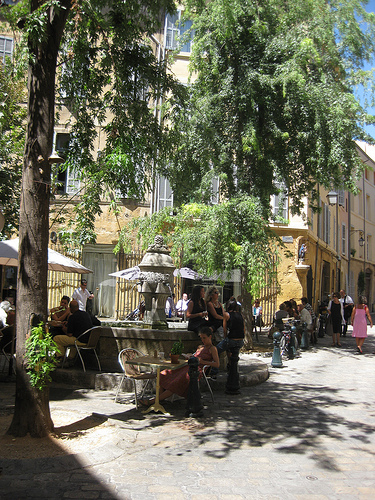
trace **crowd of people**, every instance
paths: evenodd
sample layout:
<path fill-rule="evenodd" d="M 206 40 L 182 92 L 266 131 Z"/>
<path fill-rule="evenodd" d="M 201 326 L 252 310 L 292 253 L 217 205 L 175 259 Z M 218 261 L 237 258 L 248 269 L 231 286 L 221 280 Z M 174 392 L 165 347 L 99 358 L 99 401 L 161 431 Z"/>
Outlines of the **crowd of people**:
<path fill-rule="evenodd" d="M 371 327 L 373 326 L 372 320 L 367 303 L 366 297 L 360 296 L 356 305 L 352 299 L 343 289 L 338 292 L 332 293 L 331 299 L 324 309 L 327 315 L 325 326 L 325 332 L 332 337 L 332 347 L 341 347 L 341 342 L 340 338 L 346 336 L 349 323 L 353 325 L 352 335 L 356 340 L 356 344 L 358 353 L 362 354 L 362 348 L 364 341 L 367 336 L 367 320 Z M 299 305 L 292 299 L 280 304 L 279 309 L 275 314 L 274 319 L 274 329 L 270 331 L 270 337 L 275 329 L 282 329 L 286 318 L 298 319 L 302 322 L 306 323 L 310 338 L 311 343 L 314 345 L 317 341 L 316 329 L 317 317 L 311 305 L 306 297 L 302 297 Z M 300 343 L 300 333 L 297 329 L 297 339 Z"/>

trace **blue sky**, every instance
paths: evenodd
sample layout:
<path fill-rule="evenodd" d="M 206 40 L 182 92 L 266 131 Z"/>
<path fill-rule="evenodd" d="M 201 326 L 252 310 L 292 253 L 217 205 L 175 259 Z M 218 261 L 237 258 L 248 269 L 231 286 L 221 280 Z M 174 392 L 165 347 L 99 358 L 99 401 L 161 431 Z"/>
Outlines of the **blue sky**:
<path fill-rule="evenodd" d="M 370 0 L 367 5 L 365 9 L 369 12 L 375 12 L 375 0 Z M 371 135 L 374 139 L 375 141 L 375 125 L 373 125 L 365 127 L 365 129 L 369 135 Z M 372 66 L 375 66 L 375 53 L 374 55 L 374 60 L 373 65 L 369 65 L 365 66 L 365 69 L 371 69 Z M 375 114 L 375 108 L 371 108 L 367 111 L 373 114 Z M 358 93 L 363 95 L 363 91 L 362 91 Z"/>

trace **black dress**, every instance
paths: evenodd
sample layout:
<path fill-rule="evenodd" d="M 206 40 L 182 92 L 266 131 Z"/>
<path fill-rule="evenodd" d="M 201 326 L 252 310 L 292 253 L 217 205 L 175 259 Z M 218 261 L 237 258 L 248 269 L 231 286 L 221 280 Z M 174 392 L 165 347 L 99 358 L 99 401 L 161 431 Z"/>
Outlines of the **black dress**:
<path fill-rule="evenodd" d="M 202 317 L 201 318 L 200 316 L 189 319 L 188 324 L 188 331 L 195 331 L 193 332 L 199 333 L 200 328 L 204 326 L 208 326 L 208 322 Z M 196 303 L 193 302 L 193 308 L 191 314 L 196 314 L 205 311 L 202 306 L 200 302 Z"/>
<path fill-rule="evenodd" d="M 336 333 L 341 333 L 342 318 L 341 311 L 341 303 L 335 304 L 337 303 L 332 302 L 331 305 L 331 315 L 332 321 L 333 333 L 338 334 Z"/>
<path fill-rule="evenodd" d="M 214 332 L 219 328 L 223 326 L 223 319 L 220 319 L 216 318 L 211 314 L 209 308 L 208 311 L 208 318 L 209 318 L 207 326 L 213 327 L 212 328 Z M 223 309 L 221 304 L 218 308 L 214 307 L 215 311 L 217 315 L 223 316 Z"/>

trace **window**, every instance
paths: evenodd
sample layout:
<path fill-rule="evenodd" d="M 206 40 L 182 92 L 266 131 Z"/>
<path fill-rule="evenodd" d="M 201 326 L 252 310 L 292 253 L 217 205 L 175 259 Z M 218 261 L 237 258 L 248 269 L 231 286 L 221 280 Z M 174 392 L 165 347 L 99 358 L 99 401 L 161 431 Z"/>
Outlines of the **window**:
<path fill-rule="evenodd" d="M 371 220 L 371 199 L 369 195 L 366 195 L 366 218 L 367 220 Z"/>
<path fill-rule="evenodd" d="M 366 242 L 366 255 L 367 253 L 366 259 L 367 261 L 371 261 L 372 259 L 372 239 L 371 235 L 367 235 Z"/>
<path fill-rule="evenodd" d="M 323 239 L 328 245 L 330 242 L 330 216 L 331 216 L 328 204 L 324 204 L 323 215 Z"/>
<path fill-rule="evenodd" d="M 75 194 L 80 188 L 80 181 L 76 173 L 69 168 L 65 168 L 62 164 L 55 164 L 54 168 L 54 172 L 55 182 L 57 185 L 56 194 Z M 55 149 L 63 158 L 66 156 L 69 146 L 70 134 L 66 133 L 57 133 L 55 140 Z"/>
<path fill-rule="evenodd" d="M 193 29 L 191 32 L 192 21 L 188 20 L 182 21 L 181 18 L 181 13 L 180 9 L 177 13 L 172 16 L 168 14 L 166 17 L 165 33 L 166 33 L 165 45 L 167 49 L 175 50 L 179 47 L 179 43 L 183 40 L 185 42 L 180 49 L 180 52 L 191 52 L 191 45 L 193 38 Z M 185 33 L 191 31 L 186 36 Z"/>
<path fill-rule="evenodd" d="M 12 58 L 13 46 L 13 38 L 3 37 L 5 36 L 0 36 L 0 61 L 4 64 L 7 57 Z"/>
<path fill-rule="evenodd" d="M 333 245 L 336 252 L 339 253 L 340 251 L 340 228 L 338 224 L 337 223 L 335 215 L 333 218 Z M 331 241 L 329 240 L 326 242 L 328 243 Z M 337 230 L 337 235 L 336 233 Z M 330 234 L 329 237 L 330 239 Z"/>
<path fill-rule="evenodd" d="M 345 194 L 344 190 L 337 190 L 338 194 L 338 198 L 339 206 L 345 206 Z"/>
<path fill-rule="evenodd" d="M 362 216 L 363 216 L 363 202 L 362 191 L 360 190 L 359 189 L 357 197 L 358 207 L 358 214 Z"/>
<path fill-rule="evenodd" d="M 322 215 L 324 208 L 323 204 L 321 204 L 321 200 L 319 198 L 319 202 L 321 210 L 318 213 L 317 230 L 317 234 L 318 238 L 322 238 Z"/>
<path fill-rule="evenodd" d="M 341 251 L 343 255 L 346 255 L 346 250 L 347 244 L 346 240 L 347 236 L 346 235 L 346 225 L 344 224 L 342 224 L 342 247 Z"/>
<path fill-rule="evenodd" d="M 162 176 L 158 178 L 157 186 L 157 190 L 156 211 L 161 210 L 166 207 L 173 207 L 173 193 L 169 182 L 167 178 Z"/>
<path fill-rule="evenodd" d="M 270 203 L 272 211 L 273 219 L 274 221 L 287 223 L 288 215 L 288 191 L 284 183 L 280 182 L 275 182 L 275 186 L 279 191 L 277 194 L 271 195 Z"/>

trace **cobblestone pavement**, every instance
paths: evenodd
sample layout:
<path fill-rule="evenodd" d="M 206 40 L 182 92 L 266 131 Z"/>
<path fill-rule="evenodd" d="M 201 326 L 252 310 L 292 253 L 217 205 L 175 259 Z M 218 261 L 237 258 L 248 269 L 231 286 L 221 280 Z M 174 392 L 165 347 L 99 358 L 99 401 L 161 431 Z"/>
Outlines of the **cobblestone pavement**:
<path fill-rule="evenodd" d="M 271 357 L 242 356 L 242 363 L 249 364 L 261 360 L 269 366 L 270 378 L 265 382 L 252 387 L 243 387 L 239 396 L 227 396 L 219 387 L 215 392 L 215 404 L 205 395 L 205 407 L 203 419 L 185 418 L 185 402 L 181 400 L 165 404 L 172 416 L 144 415 L 130 403 L 114 404 L 112 391 L 52 391 L 51 410 L 68 409 L 77 413 L 77 419 L 92 414 L 107 420 L 116 430 L 109 440 L 79 454 L 32 460 L 2 460 L 0 482 L 0 499 L 46 498 L 52 499 L 93 498 L 124 499 L 198 499 L 203 497 L 208 500 L 257 499 L 280 499 L 329 500 L 375 499 L 375 327 L 365 343 L 363 356 L 356 353 L 354 338 L 342 338 L 342 348 L 332 348 L 329 337 L 321 339 L 316 347 L 302 352 L 296 359 L 283 361 L 283 368 L 271 368 Z"/>

